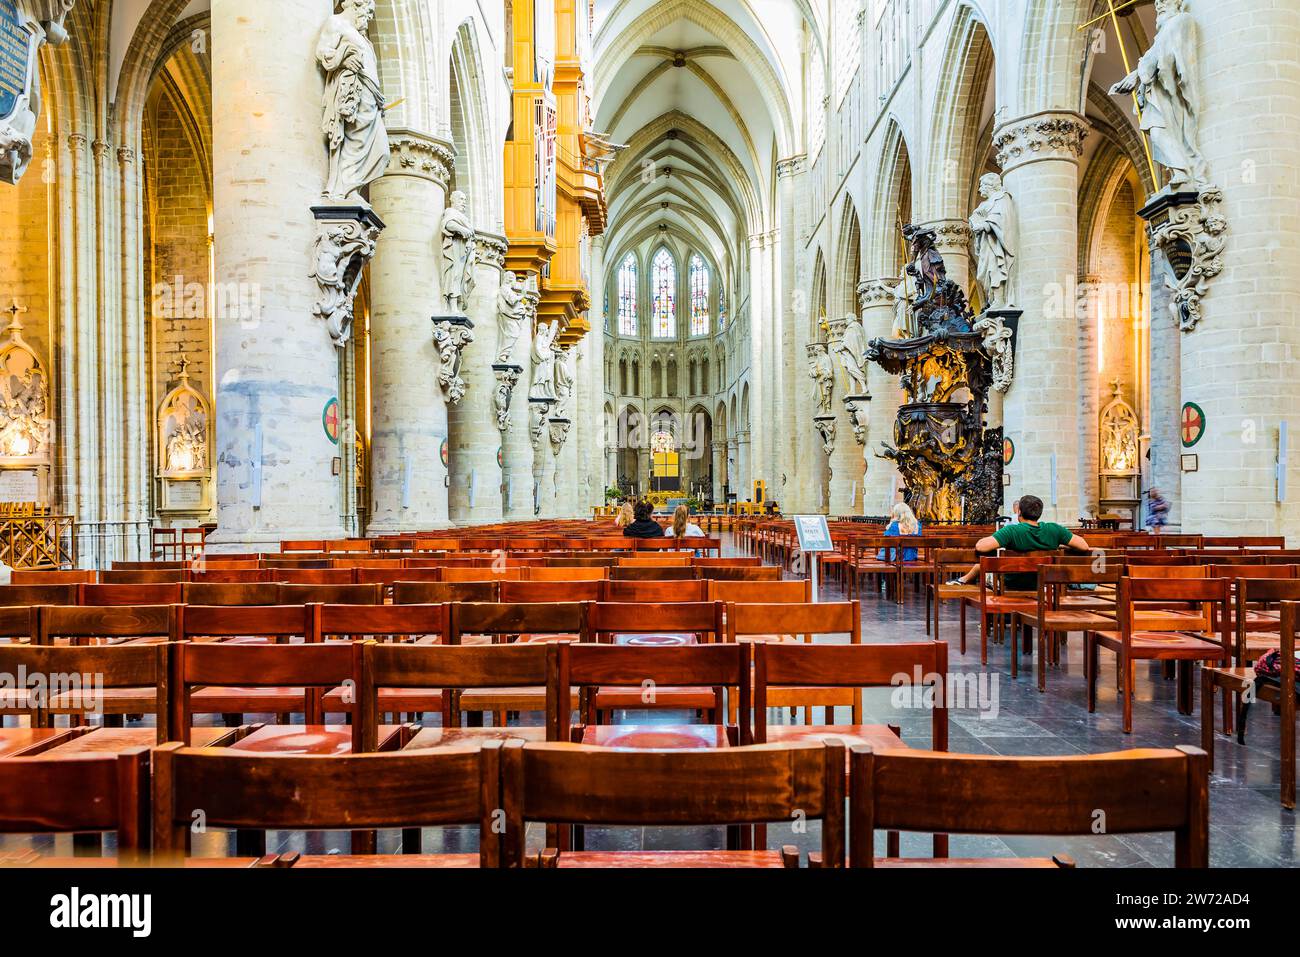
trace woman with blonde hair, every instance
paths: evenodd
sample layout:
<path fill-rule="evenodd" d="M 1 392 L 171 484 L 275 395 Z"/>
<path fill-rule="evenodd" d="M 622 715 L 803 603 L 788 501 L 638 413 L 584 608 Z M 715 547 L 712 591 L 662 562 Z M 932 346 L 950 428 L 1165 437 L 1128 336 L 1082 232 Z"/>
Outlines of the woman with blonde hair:
<path fill-rule="evenodd" d="M 690 514 L 688 506 L 684 504 L 679 504 L 674 511 L 671 526 L 671 534 L 673 538 L 694 537 L 705 537 L 703 530 L 695 523 L 691 522 L 689 518 Z"/>
<path fill-rule="evenodd" d="M 900 501 L 894 507 L 891 513 L 891 521 L 883 534 L 891 537 L 900 536 L 913 536 L 921 534 L 922 526 L 910 506 Z M 918 559 L 917 549 L 913 547 L 904 547 L 903 552 L 903 561 L 912 562 Z M 894 549 L 890 549 L 887 558 L 885 549 L 880 549 L 877 560 L 895 561 Z"/>
<path fill-rule="evenodd" d="M 631 501 L 624 501 L 615 516 L 615 524 L 617 528 L 624 528 L 632 523 L 635 519 L 633 507 Z"/>

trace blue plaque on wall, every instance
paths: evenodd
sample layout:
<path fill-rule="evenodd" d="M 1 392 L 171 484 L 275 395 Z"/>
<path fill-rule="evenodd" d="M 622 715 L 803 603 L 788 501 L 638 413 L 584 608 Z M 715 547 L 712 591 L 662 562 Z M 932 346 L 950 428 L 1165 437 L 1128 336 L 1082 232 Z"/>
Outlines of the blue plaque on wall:
<path fill-rule="evenodd" d="M 23 25 L 25 18 L 18 9 L 17 0 L 0 0 L 0 120 L 9 119 L 13 114 L 21 97 L 28 93 L 32 66 L 32 60 L 36 47 L 34 35 Z"/>

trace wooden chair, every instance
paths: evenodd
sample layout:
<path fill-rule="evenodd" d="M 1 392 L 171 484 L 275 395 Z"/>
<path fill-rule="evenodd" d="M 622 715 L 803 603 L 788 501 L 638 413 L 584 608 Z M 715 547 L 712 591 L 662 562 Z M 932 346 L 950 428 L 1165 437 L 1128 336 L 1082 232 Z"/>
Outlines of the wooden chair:
<path fill-rule="evenodd" d="M 171 643 L 161 643 L 106 646 L 0 644 L 0 672 L 10 675 L 44 676 L 45 686 L 35 694 L 32 689 L 18 691 L 19 700 L 4 710 L 30 713 L 33 727 L 53 728 L 56 714 L 78 716 L 74 724 L 84 724 L 84 715 L 98 712 L 109 725 L 108 715 L 156 714 L 156 729 L 131 729 L 139 734 L 114 736 L 124 746 L 144 746 L 169 740 L 169 658 Z"/>
<path fill-rule="evenodd" d="M 616 566 L 608 569 L 610 581 L 641 582 L 645 583 L 687 581 L 698 578 L 697 573 L 693 566 L 644 567 L 635 566 L 625 567 Z"/>
<path fill-rule="evenodd" d="M 315 603 L 365 605 L 377 605 L 383 602 L 383 589 L 380 584 L 279 584 L 277 604 L 285 605 Z"/>
<path fill-rule="evenodd" d="M 1280 681 L 1260 681 L 1253 668 L 1239 657 L 1235 666 L 1203 666 L 1201 673 L 1201 717 L 1202 745 L 1213 767 L 1214 739 L 1214 695 L 1217 690 L 1238 697 L 1240 701 L 1236 724 L 1238 743 L 1244 745 L 1249 704 L 1253 700 L 1269 702 L 1280 714 L 1281 740 L 1280 800 L 1284 807 L 1294 810 L 1296 805 L 1296 720 L 1295 639 L 1300 620 L 1300 603 L 1292 598 L 1281 602 L 1278 640 Z M 1293 586 L 1286 589 L 1293 597 L 1300 582 L 1268 582 L 1268 584 Z M 1225 733 L 1231 730 L 1225 725 Z"/>
<path fill-rule="evenodd" d="M 520 602 L 530 603 L 597 601 L 601 599 L 603 593 L 602 578 L 593 580 L 553 580 L 501 581 L 499 588 L 499 600 L 504 603 Z M 555 569 L 563 571 L 572 571 L 572 569 Z"/>
<path fill-rule="evenodd" d="M 182 604 L 215 606 L 226 605 L 275 605 L 279 603 L 279 591 L 281 586 L 272 582 L 238 583 L 203 582 L 192 581 L 185 584 L 182 591 Z"/>
<path fill-rule="evenodd" d="M 451 602 L 496 602 L 499 583 L 494 581 L 449 582 L 419 582 L 397 581 L 393 587 L 393 599 L 395 604 L 435 604 Z"/>
<path fill-rule="evenodd" d="M 618 557 L 616 567 L 634 567 L 653 568 L 692 566 L 693 556 L 690 552 L 649 555 L 623 555 Z"/>
<path fill-rule="evenodd" d="M 927 627 L 926 633 L 938 640 L 941 607 L 944 602 L 957 601 L 961 607 L 961 648 L 965 648 L 965 601 L 979 594 L 979 583 L 951 585 L 947 583 L 955 577 L 959 577 L 979 563 L 979 554 L 972 548 L 936 548 L 931 551 L 931 563 L 928 582 L 925 588 Z"/>
<path fill-rule="evenodd" d="M 43 606 L 40 611 L 37 644 L 50 645 L 62 642 L 74 645 L 103 644 L 117 644 L 136 641 L 171 641 L 179 634 L 178 614 L 180 605 L 147 605 L 142 606 Z"/>
<path fill-rule="evenodd" d="M 1209 834 L 1208 755 L 1198 748 L 1180 747 L 1174 750 L 1139 749 L 1098 755 L 1024 758 L 958 754 L 893 749 L 877 751 L 859 744 L 850 752 L 850 866 L 859 868 L 876 866 L 1071 867 L 1074 862 L 1062 856 L 1045 859 L 875 859 L 874 834 L 875 829 L 969 834 L 1086 836 L 1098 832 L 1098 812 L 1103 812 L 1105 834 L 1174 832 L 1176 867 L 1207 867 Z"/>
<path fill-rule="evenodd" d="M 62 585 L 90 583 L 95 583 L 98 579 L 98 573 L 92 570 L 32 570 L 14 569 L 11 574 L 11 585 Z"/>
<path fill-rule="evenodd" d="M 0 585 L 0 608 L 7 608 L 23 606 L 52 605 L 75 605 L 79 603 L 79 584 L 51 584 L 49 585 Z"/>
<path fill-rule="evenodd" d="M 172 743 L 154 752 L 153 803 L 153 841 L 155 862 L 168 863 L 187 854 L 195 812 L 202 811 L 207 827 L 240 829 L 311 830 L 354 830 L 353 855 L 281 855 L 272 863 L 276 866 L 311 867 L 400 866 L 495 867 L 500 861 L 500 838 L 493 819 L 500 806 L 500 748 L 488 741 L 480 746 L 409 753 L 279 757 L 244 753 L 228 749 L 191 749 Z M 359 856 L 355 833 L 390 828 L 460 825 L 479 824 L 478 854 L 372 856 L 365 840 Z"/>
<path fill-rule="evenodd" d="M 140 864 L 150 845 L 150 750 L 143 746 L 111 754 L 63 756 L 49 755 L 0 759 L 0 834 L 31 834 L 116 832 L 119 863 Z"/>
<path fill-rule="evenodd" d="M 182 602 L 183 587 L 180 582 L 173 583 L 137 584 L 84 584 L 79 586 L 78 603 L 82 605 L 159 605 L 178 604 Z"/>
<path fill-rule="evenodd" d="M 712 601 L 719 601 L 735 603 L 766 604 L 812 603 L 811 580 L 806 578 L 769 582 L 745 580 L 722 580 L 710 578 L 706 599 Z"/>
<path fill-rule="evenodd" d="M 724 568 L 739 568 L 744 567 L 748 568 L 761 567 L 761 559 L 756 556 L 730 557 L 723 558 L 719 557 L 705 557 L 699 556 L 694 559 L 694 566 L 701 569 Z"/>
<path fill-rule="evenodd" d="M 1088 711 L 1095 712 L 1099 647 L 1106 647 L 1118 655 L 1124 733 L 1131 733 L 1135 673 L 1134 662 L 1140 660 L 1177 661 L 1178 677 L 1178 711 L 1184 714 L 1192 714 L 1192 668 L 1196 661 L 1213 662 L 1228 667 L 1232 648 L 1227 626 L 1231 585 L 1227 579 L 1139 578 L 1126 577 L 1121 579 L 1117 605 L 1118 630 L 1085 631 L 1085 667 L 1088 685 Z M 1219 622 L 1219 635 L 1205 627 L 1197 634 L 1187 633 L 1185 619 L 1137 618 L 1136 606 L 1142 603 L 1166 604 L 1171 603 L 1199 603 L 1203 608 L 1203 622 Z"/>
<path fill-rule="evenodd" d="M 848 597 L 852 599 L 860 594 L 862 577 L 867 577 L 873 581 L 873 592 L 878 598 L 880 583 L 884 582 L 886 598 L 892 593 L 901 603 L 901 580 L 898 563 L 887 559 L 879 557 L 880 550 L 886 546 L 888 540 L 883 536 L 862 536 L 851 543 L 848 550 Z"/>
<path fill-rule="evenodd" d="M 504 580 L 525 580 L 532 569 L 524 567 L 497 567 L 488 566 L 463 568 L 453 567 L 443 567 L 442 572 L 442 582 L 496 582 Z"/>
<path fill-rule="evenodd" d="M 1037 666 L 1038 690 L 1044 693 L 1048 663 L 1059 664 L 1059 647 L 1067 633 L 1110 628 L 1114 625 L 1114 604 L 1104 601 L 1099 604 L 1069 605 L 1068 588 L 1081 585 L 1117 587 L 1123 575 L 1123 566 L 1110 567 L 1096 572 L 1091 565 L 1054 565 L 1040 567 L 1035 609 L 1014 612 L 1017 625 L 1009 642 L 1012 679 L 1018 678 L 1021 644 L 1016 633 L 1022 627 L 1033 630 L 1037 637 Z"/>
<path fill-rule="evenodd" d="M 965 655 L 965 609 L 968 604 L 979 610 L 980 619 L 981 665 L 987 665 L 987 651 L 991 621 L 996 632 L 994 640 L 1002 640 L 1005 622 L 1017 611 L 1028 611 L 1036 608 L 1036 590 L 1027 592 L 1010 592 L 1005 585 L 1006 576 L 1035 574 L 1044 566 L 1051 564 L 1055 556 L 1055 551 L 1025 555 L 980 556 L 979 594 L 962 598 L 961 654 Z"/>
<path fill-rule="evenodd" d="M 821 853 L 814 861 L 825 868 L 844 866 L 844 758 L 842 745 L 769 745 L 713 750 L 663 751 L 629 751 L 564 743 L 524 743 L 511 741 L 503 749 L 503 803 L 506 815 L 504 864 L 513 868 L 535 863 L 526 859 L 525 837 L 527 822 L 585 826 L 729 826 L 729 837 L 737 826 L 787 821 L 797 816 L 821 820 Z M 569 851 L 550 846 L 534 862 L 541 867 L 797 867 L 798 851 L 790 846 L 778 852 L 763 850 L 620 852 Z"/>
<path fill-rule="evenodd" d="M 461 646 L 365 642 L 352 645 L 356 659 L 358 711 L 353 724 L 354 749 L 373 751 L 382 740 L 381 719 L 388 704 L 386 692 L 394 699 L 412 695 L 439 694 L 443 726 L 423 728 L 405 745 L 409 749 L 438 748 L 512 737 L 543 739 L 547 732 L 545 727 L 463 727 L 459 698 L 473 689 L 494 689 L 506 685 L 518 689 L 537 688 L 545 695 L 548 687 L 548 656 L 554 656 L 550 645 L 539 643 L 517 643 Z"/>
<path fill-rule="evenodd" d="M 287 643 L 296 638 L 305 641 L 310 633 L 311 623 L 311 610 L 303 605 L 232 605 L 220 606 L 180 605 L 177 635 L 179 640 L 197 641 L 210 640 L 245 643 Z"/>
<path fill-rule="evenodd" d="M 750 678 L 747 646 L 717 643 L 670 646 L 642 646 L 560 642 L 551 698 L 560 710 L 548 718 L 555 729 L 551 739 L 612 747 L 663 748 L 723 747 L 749 743 L 750 733 L 743 720 L 739 726 L 721 724 L 725 705 L 723 689 L 731 686 L 739 690 L 739 715 L 748 715 Z M 615 725 L 602 722 L 602 715 L 615 709 L 662 709 L 667 708 L 707 711 L 708 725 L 686 724 Z M 581 724 L 572 725 L 572 713 L 566 705 L 575 689 L 579 694 Z"/>
<path fill-rule="evenodd" d="M 270 569 L 206 569 L 201 571 L 194 570 L 189 573 L 189 581 L 193 583 L 214 584 L 243 584 L 272 583 L 276 580 L 274 571 Z"/>
<path fill-rule="evenodd" d="M 779 567 L 773 566 L 751 567 L 707 566 L 702 567 L 696 566 L 696 572 L 699 578 L 714 581 L 732 581 L 777 583 L 783 581 L 783 570 Z M 808 579 L 810 586 L 812 580 Z"/>
<path fill-rule="evenodd" d="M 300 585 L 347 585 L 353 583 L 353 571 L 349 568 L 285 568 L 274 569 L 271 579 L 280 583 Z"/>
<path fill-rule="evenodd" d="M 133 585 L 164 584 L 180 583 L 185 581 L 188 573 L 182 569 L 129 569 L 127 570 L 104 570 L 99 573 L 99 584 Z"/>
<path fill-rule="evenodd" d="M 665 603 L 686 602 L 699 602 L 707 600 L 709 586 L 707 580 L 683 581 L 619 581 L 611 580 L 603 583 L 602 601 L 607 602 Z"/>
<path fill-rule="evenodd" d="M 608 572 L 608 567 L 602 566 L 587 567 L 567 566 L 530 567 L 526 576 L 529 582 L 564 582 L 601 581 L 609 577 Z"/>

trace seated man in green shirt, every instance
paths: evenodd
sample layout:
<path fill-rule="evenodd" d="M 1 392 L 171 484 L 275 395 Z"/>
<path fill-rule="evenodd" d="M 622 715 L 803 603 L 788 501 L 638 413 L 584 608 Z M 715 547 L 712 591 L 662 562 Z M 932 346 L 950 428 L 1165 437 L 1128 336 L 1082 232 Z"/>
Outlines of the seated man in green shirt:
<path fill-rule="evenodd" d="M 1063 526 L 1050 522 L 1040 522 L 1044 504 L 1037 496 L 1025 495 L 1014 506 L 1020 520 L 1004 526 L 976 543 L 975 548 L 980 555 L 992 555 L 1003 549 L 1018 553 L 1054 551 L 1063 546 L 1073 551 L 1087 552 L 1090 548 L 1084 539 Z M 1034 590 L 1037 585 L 1035 573 L 1010 573 L 1005 576 L 1003 583 L 1006 590 Z M 959 578 L 953 580 L 948 584 L 969 584 L 975 582 L 980 570 L 977 564 Z"/>

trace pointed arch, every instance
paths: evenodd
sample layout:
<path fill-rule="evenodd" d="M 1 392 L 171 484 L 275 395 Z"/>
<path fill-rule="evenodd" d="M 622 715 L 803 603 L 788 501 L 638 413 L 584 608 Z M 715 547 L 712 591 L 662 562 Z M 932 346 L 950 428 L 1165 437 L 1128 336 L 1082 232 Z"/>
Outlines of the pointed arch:
<path fill-rule="evenodd" d="M 861 232 L 856 208 L 850 195 L 846 195 L 843 202 L 838 235 L 839 251 L 836 260 L 836 280 L 833 286 L 834 294 L 834 316 L 838 318 L 857 313 L 857 287 L 861 280 Z"/>
<path fill-rule="evenodd" d="M 656 339 L 675 339 L 677 332 L 677 294 L 678 272 L 676 257 L 666 245 L 661 245 L 651 259 L 651 291 L 650 336 Z"/>

